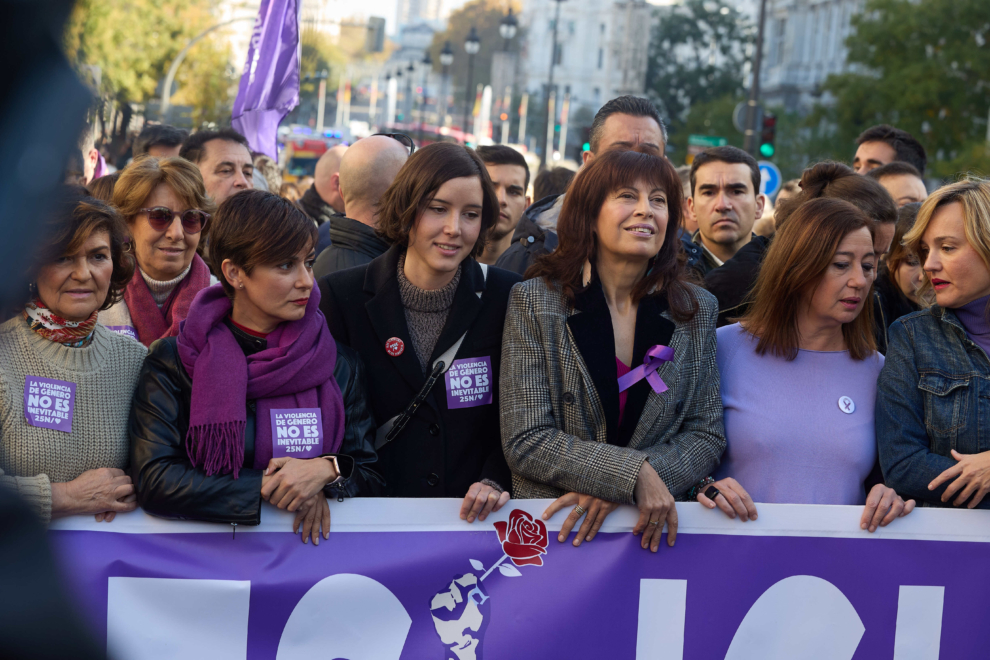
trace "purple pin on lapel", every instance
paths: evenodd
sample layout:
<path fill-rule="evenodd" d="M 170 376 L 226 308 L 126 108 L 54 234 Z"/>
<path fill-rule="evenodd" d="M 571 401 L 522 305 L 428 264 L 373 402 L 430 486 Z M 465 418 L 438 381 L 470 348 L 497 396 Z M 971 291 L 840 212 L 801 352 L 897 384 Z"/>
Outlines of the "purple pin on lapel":
<path fill-rule="evenodd" d="M 626 374 L 618 379 L 619 391 L 624 391 L 644 378 L 651 386 L 655 393 L 659 394 L 667 391 L 668 387 L 659 376 L 657 371 L 662 364 L 673 360 L 674 352 L 672 348 L 662 345 L 653 345 L 646 353 L 643 364 L 636 367 Z"/>

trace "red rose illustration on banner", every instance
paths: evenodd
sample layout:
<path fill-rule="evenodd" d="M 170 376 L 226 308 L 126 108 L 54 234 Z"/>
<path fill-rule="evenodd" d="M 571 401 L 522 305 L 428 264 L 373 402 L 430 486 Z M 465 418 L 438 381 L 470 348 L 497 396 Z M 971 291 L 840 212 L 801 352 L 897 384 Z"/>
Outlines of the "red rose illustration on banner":
<path fill-rule="evenodd" d="M 548 544 L 548 535 L 546 527 L 542 520 L 535 519 L 524 511 L 516 509 L 512 511 L 508 522 L 501 521 L 494 523 L 503 551 L 512 561 L 517 566 L 530 565 L 543 566 L 543 561 L 541 555 L 546 553 Z"/>
<path fill-rule="evenodd" d="M 493 523 L 504 554 L 486 570 L 483 563 L 476 559 L 468 559 L 474 571 L 484 572 L 479 578 L 474 572 L 456 576 L 446 585 L 436 593 L 430 602 L 431 616 L 441 642 L 448 650 L 444 658 L 456 657 L 460 660 L 482 660 L 482 644 L 485 632 L 490 622 L 491 611 L 490 596 L 482 583 L 497 569 L 502 576 L 513 578 L 523 576 L 516 566 L 543 566 L 542 555 L 547 553 L 548 535 L 545 524 L 524 511 L 516 509 L 511 511 L 508 522 L 501 521 Z M 510 558 L 511 563 L 503 563 Z"/>

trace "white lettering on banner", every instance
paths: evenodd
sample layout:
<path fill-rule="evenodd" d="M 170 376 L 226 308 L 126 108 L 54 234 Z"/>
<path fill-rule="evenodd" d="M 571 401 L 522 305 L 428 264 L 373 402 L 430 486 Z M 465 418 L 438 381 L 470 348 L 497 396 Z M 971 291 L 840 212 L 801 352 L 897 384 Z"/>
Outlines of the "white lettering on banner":
<path fill-rule="evenodd" d="M 843 593 L 828 581 L 812 576 L 800 575 L 786 578 L 773 585 L 761 595 L 747 613 L 735 634 L 724 660 L 750 660 L 757 658 L 764 660 L 851 660 L 865 631 L 859 615 Z"/>
<path fill-rule="evenodd" d="M 900 586 L 899 592 L 893 660 L 938 660 L 939 655 L 944 596 L 944 586 Z"/>
<path fill-rule="evenodd" d="M 637 635 L 636 660 L 682 660 L 683 656 L 687 585 L 687 580 L 653 579 L 641 579 Z"/>
<path fill-rule="evenodd" d="M 174 660 L 178 658 L 210 658 L 214 660 L 245 660 L 247 653 L 248 620 L 251 585 L 249 581 L 155 578 L 110 577 L 108 581 L 107 622 L 107 650 L 111 657 L 133 660 Z"/>
<path fill-rule="evenodd" d="M 317 658 L 346 658 L 350 660 L 399 660 L 413 620 L 397 597 L 385 586 L 373 579 L 358 574 L 339 574 L 325 578 L 312 587 L 302 598 L 293 610 L 285 626 L 279 643 L 276 660 L 313 660 Z"/>
<path fill-rule="evenodd" d="M 250 581 L 111 577 L 108 586 L 107 641 L 111 655 L 132 660 L 170 660 L 177 657 L 208 657 L 220 660 L 243 660 L 246 656 Z M 397 597 L 386 587 L 372 578 L 355 574 L 338 574 L 322 579 L 299 600 L 285 625 L 275 660 L 310 660 L 321 657 L 354 660 L 399 660 L 413 620 Z M 865 631 L 861 619 L 844 594 L 829 582 L 818 577 L 802 575 L 783 579 L 766 590 L 750 608 L 736 632 L 723 660 L 851 660 Z M 640 580 L 636 660 L 683 660 L 687 580 L 644 579 Z M 937 660 L 939 653 L 944 586 L 900 586 L 894 660 Z"/>

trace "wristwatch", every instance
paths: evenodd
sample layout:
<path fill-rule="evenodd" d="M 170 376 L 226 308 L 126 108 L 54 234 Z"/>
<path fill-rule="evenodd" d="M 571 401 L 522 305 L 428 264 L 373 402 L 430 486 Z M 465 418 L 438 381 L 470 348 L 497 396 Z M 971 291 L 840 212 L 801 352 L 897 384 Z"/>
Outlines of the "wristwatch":
<path fill-rule="evenodd" d="M 326 486 L 330 486 L 338 483 L 344 480 L 339 463 L 336 455 L 326 455 L 322 457 L 324 458 L 332 463 L 337 476 L 333 481 L 327 483 Z"/>

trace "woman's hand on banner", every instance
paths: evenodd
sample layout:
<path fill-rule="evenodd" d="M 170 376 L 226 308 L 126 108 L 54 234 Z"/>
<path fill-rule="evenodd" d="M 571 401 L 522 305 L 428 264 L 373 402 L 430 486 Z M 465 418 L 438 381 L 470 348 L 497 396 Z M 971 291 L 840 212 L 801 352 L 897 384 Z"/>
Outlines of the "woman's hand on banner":
<path fill-rule="evenodd" d="M 698 492 L 697 501 L 710 509 L 719 508 L 730 518 L 734 519 L 738 516 L 740 520 L 744 522 L 757 519 L 757 510 L 751 497 L 745 489 L 733 478 L 727 478 L 715 482 L 705 489 L 712 487 L 719 491 L 714 500 L 706 496 L 704 492 Z"/>
<path fill-rule="evenodd" d="M 674 499 L 669 490 L 650 463 L 644 460 L 639 472 L 634 493 L 636 505 L 640 511 L 640 517 L 633 529 L 633 535 L 643 534 L 641 545 L 644 549 L 649 547 L 652 552 L 657 552 L 665 523 L 668 529 L 667 534 L 667 546 L 673 546 L 676 540 L 678 522 Z"/>
<path fill-rule="evenodd" d="M 331 521 L 328 500 L 321 492 L 303 503 L 299 508 L 293 524 L 293 534 L 299 533 L 301 527 L 301 538 L 304 544 L 311 540 L 316 547 L 320 544 L 321 528 L 323 539 L 328 539 Z"/>
<path fill-rule="evenodd" d="M 104 514 L 102 519 L 106 520 L 106 512 L 130 512 L 137 508 L 135 489 L 130 477 L 122 470 L 117 468 L 98 468 L 85 471 L 72 481 L 61 483 L 52 483 L 52 517 L 56 518 L 71 515 L 88 514 L 97 516 L 97 521 L 101 520 L 98 514 Z"/>
<path fill-rule="evenodd" d="M 333 481 L 337 476 L 332 463 L 321 458 L 307 459 L 299 459 L 288 457 L 272 458 L 263 475 L 261 491 L 262 498 L 279 508 L 294 512 L 300 509 L 303 503 L 321 493 L 325 485 Z"/>
<path fill-rule="evenodd" d="M 953 506 L 961 506 L 969 500 L 968 508 L 975 508 L 990 490 L 990 452 L 984 452 L 976 454 L 961 454 L 955 450 L 951 450 L 952 457 L 956 460 L 957 464 L 945 470 L 929 484 L 929 490 L 934 490 L 945 482 L 952 481 L 941 496 L 941 502 L 947 502 L 958 492 L 959 494 L 953 502 Z"/>
<path fill-rule="evenodd" d="M 496 512 L 504 506 L 510 499 L 510 493 L 506 491 L 501 491 L 487 484 L 480 482 L 472 484 L 463 501 L 460 513 L 460 519 L 472 523 L 476 519 L 483 522 L 490 513 Z"/>
<path fill-rule="evenodd" d="M 897 518 L 908 515 L 914 508 L 916 503 L 913 499 L 906 502 L 893 489 L 881 484 L 876 484 L 871 490 L 867 497 L 865 506 L 860 525 L 861 529 L 866 530 L 872 533 L 879 527 L 885 527 Z"/>
<path fill-rule="evenodd" d="M 588 495 L 575 492 L 570 492 L 555 500 L 545 511 L 542 516 L 543 521 L 548 520 L 557 512 L 568 507 L 573 507 L 564 522 L 558 536 L 558 542 L 564 542 L 583 515 L 586 519 L 579 529 L 572 543 L 576 548 L 584 541 L 590 541 L 595 537 L 608 515 L 617 508 L 619 504 Z"/>

